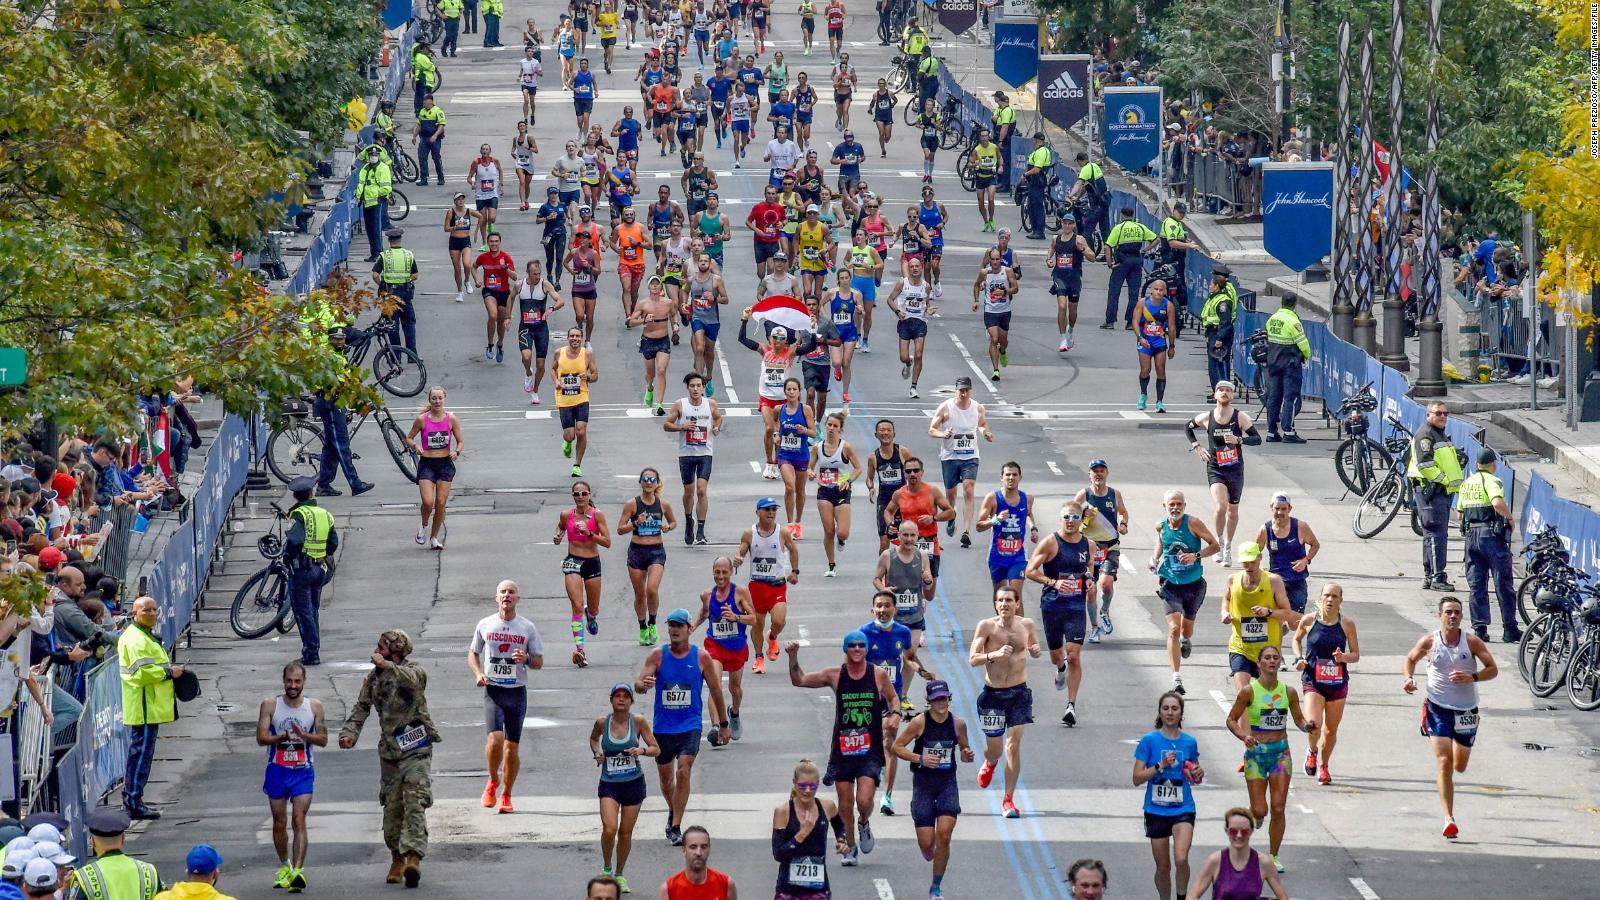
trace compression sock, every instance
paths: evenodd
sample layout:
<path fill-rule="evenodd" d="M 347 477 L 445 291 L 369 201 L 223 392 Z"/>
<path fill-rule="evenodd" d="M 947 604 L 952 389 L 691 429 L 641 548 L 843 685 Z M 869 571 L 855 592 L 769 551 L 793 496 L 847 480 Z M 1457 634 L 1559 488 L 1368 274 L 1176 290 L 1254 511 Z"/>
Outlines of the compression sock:
<path fill-rule="evenodd" d="M 931 887 L 934 891 L 940 889 L 943 876 L 942 874 L 934 874 L 932 877 L 932 882 Z"/>
<path fill-rule="evenodd" d="M 647 627 L 647 621 L 644 617 L 637 618 L 639 628 L 642 630 Z"/>
<path fill-rule="evenodd" d="M 924 177 L 930 177 L 933 173 L 933 162 L 930 160 L 925 160 L 923 166 Z"/>
<path fill-rule="evenodd" d="M 575 645 L 581 650 L 583 646 L 584 628 L 584 621 L 582 613 L 572 614 L 571 621 L 571 629 Z"/>
<path fill-rule="evenodd" d="M 1167 379 L 1163 378 L 1157 378 L 1156 382 L 1157 403 L 1163 402 Z"/>
<path fill-rule="evenodd" d="M 657 618 L 656 614 L 650 614 L 648 617 L 648 624 L 652 626 L 657 625 Z"/>
<path fill-rule="evenodd" d="M 1142 397 L 1148 394 L 1148 388 L 1150 380 L 1149 376 L 1141 376 L 1138 380 L 1140 388 L 1140 393 Z"/>

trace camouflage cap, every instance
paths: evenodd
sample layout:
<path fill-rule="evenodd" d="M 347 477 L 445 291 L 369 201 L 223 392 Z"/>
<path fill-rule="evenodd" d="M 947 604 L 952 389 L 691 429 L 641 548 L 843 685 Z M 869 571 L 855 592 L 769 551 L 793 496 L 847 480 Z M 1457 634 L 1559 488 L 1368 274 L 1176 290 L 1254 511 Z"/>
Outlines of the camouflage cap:
<path fill-rule="evenodd" d="M 380 639 L 390 647 L 391 654 L 398 658 L 404 658 L 410 655 L 413 648 L 412 640 L 404 630 L 398 629 L 391 629 L 381 634 Z"/>

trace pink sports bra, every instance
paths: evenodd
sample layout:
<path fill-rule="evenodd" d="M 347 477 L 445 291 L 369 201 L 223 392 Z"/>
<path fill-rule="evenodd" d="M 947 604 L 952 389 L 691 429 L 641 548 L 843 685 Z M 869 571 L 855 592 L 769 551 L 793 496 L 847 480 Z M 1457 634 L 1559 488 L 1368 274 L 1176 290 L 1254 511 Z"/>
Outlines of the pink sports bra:
<path fill-rule="evenodd" d="M 424 412 L 423 416 L 422 445 L 424 452 L 450 451 L 453 441 L 453 431 L 448 413 L 441 419 L 436 420 Z"/>
<path fill-rule="evenodd" d="M 567 537 L 570 543 L 591 542 L 595 539 L 594 535 L 598 528 L 594 512 L 592 508 L 583 520 L 578 518 L 576 507 L 568 511 L 567 522 Z M 585 527 L 586 533 L 579 531 L 577 527 L 580 523 Z"/>

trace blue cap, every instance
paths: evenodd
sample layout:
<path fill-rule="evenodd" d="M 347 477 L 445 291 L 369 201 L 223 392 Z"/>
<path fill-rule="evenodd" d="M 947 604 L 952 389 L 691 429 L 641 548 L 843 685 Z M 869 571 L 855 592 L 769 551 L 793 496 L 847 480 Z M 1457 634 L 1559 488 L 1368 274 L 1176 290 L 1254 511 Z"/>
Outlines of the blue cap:
<path fill-rule="evenodd" d="M 667 615 L 666 620 L 668 624 L 675 624 L 690 625 L 692 621 L 689 612 L 683 608 L 676 608 Z"/>
<path fill-rule="evenodd" d="M 841 649 L 847 649 L 848 645 L 854 642 L 858 642 L 864 644 L 868 643 L 867 635 L 862 631 L 858 629 L 846 633 L 843 638 Z"/>
<path fill-rule="evenodd" d="M 756 510 L 769 509 L 775 509 L 779 507 L 778 501 L 772 497 L 761 497 L 756 503 Z"/>
<path fill-rule="evenodd" d="M 952 697 L 952 692 L 947 682 L 940 680 L 931 680 L 926 685 L 926 697 L 929 702 L 940 699 L 948 699 Z"/>
<path fill-rule="evenodd" d="M 631 698 L 635 696 L 633 687 L 629 684 L 625 682 L 620 682 L 615 684 L 609 693 L 609 696 L 613 696 L 619 691 L 627 693 Z"/>
<path fill-rule="evenodd" d="M 1095 468 L 1109 468 L 1106 460 L 1098 458 L 1090 461 L 1088 468 L 1091 470 Z"/>
<path fill-rule="evenodd" d="M 223 863 L 223 858 L 217 850 L 208 844 L 197 844 L 188 854 L 186 865 L 188 873 L 200 875 L 206 875 L 216 872 Z"/>

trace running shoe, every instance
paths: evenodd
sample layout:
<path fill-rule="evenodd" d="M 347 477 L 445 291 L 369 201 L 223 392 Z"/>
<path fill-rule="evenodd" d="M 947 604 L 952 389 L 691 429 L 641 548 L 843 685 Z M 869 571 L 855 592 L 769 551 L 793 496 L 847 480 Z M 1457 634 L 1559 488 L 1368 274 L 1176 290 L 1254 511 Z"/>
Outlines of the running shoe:
<path fill-rule="evenodd" d="M 1010 797 L 1003 799 L 1002 805 L 1003 817 L 1010 819 L 1016 819 L 1020 818 L 1020 812 Z"/>
<path fill-rule="evenodd" d="M 1459 828 L 1453 819 L 1448 819 L 1445 824 L 1442 833 L 1443 837 L 1453 839 L 1458 837 L 1459 833 Z"/>
<path fill-rule="evenodd" d="M 1319 784 L 1324 785 L 1328 785 L 1332 783 L 1331 773 L 1326 765 L 1319 766 L 1318 776 L 1317 776 Z"/>
<path fill-rule="evenodd" d="M 538 392 L 536 391 L 532 391 L 530 399 L 530 405 L 535 405 L 533 406 L 541 405 L 542 401 Z"/>
<path fill-rule="evenodd" d="M 1180 675 L 1177 673 L 1173 673 L 1173 686 L 1172 690 L 1181 695 L 1185 695 L 1186 691 Z"/>
<path fill-rule="evenodd" d="M 955 523 L 954 518 L 946 522 L 946 530 L 947 536 L 953 537 L 955 533 Z"/>
<path fill-rule="evenodd" d="M 859 865 L 858 852 L 857 847 L 851 847 L 842 856 L 840 860 L 840 865 L 844 867 L 855 867 Z"/>
<path fill-rule="evenodd" d="M 1101 631 L 1098 625 L 1096 625 L 1091 629 L 1086 642 L 1093 644 L 1097 644 L 1101 642 Z"/>
<path fill-rule="evenodd" d="M 570 475 L 575 478 L 582 477 L 583 473 L 581 465 L 574 464 L 570 471 Z"/>
<path fill-rule="evenodd" d="M 670 845 L 675 846 L 681 846 L 683 841 L 681 829 L 677 826 L 669 825 L 666 828 L 666 836 Z"/>
<path fill-rule="evenodd" d="M 764 480 L 775 480 L 779 477 L 776 463 L 767 463 L 762 476 Z"/>
<path fill-rule="evenodd" d="M 998 369 L 993 369 L 991 375 L 991 382 L 998 382 L 1000 379 L 1000 374 Z"/>
<path fill-rule="evenodd" d="M 919 398 L 920 396 L 918 389 L 914 382 L 909 389 L 908 394 L 909 398 Z"/>
<path fill-rule="evenodd" d="M 293 874 L 294 870 L 289 864 L 283 864 L 277 871 L 272 887 L 274 889 L 282 889 L 287 887 L 290 876 Z"/>
<path fill-rule="evenodd" d="M 737 741 L 742 738 L 742 724 L 741 717 L 736 713 L 730 713 L 730 735 L 732 740 Z"/>
<path fill-rule="evenodd" d="M 903 718 L 908 716 L 914 712 L 914 706 L 910 700 L 903 696 L 900 699 L 900 708 Z"/>
<path fill-rule="evenodd" d="M 941 887 L 933 886 L 935 887 L 930 887 L 929 896 L 929 900 L 943 900 L 944 896 Z"/>
<path fill-rule="evenodd" d="M 496 781 L 491 779 L 487 783 L 482 796 L 482 805 L 486 808 L 493 808 L 495 805 L 496 797 L 499 785 Z"/>
<path fill-rule="evenodd" d="M 654 390 L 652 388 L 645 391 L 644 396 L 644 405 L 647 409 L 655 406 L 654 399 Z"/>
<path fill-rule="evenodd" d="M 862 853 L 866 854 L 870 854 L 875 846 L 875 841 L 869 823 L 863 819 L 858 826 L 858 845 Z"/>
<path fill-rule="evenodd" d="M 1007 350 L 1002 349 L 999 353 L 999 361 L 1001 367 L 1009 367 Z"/>
<path fill-rule="evenodd" d="M 829 563 L 828 569 L 823 573 L 823 577 L 828 578 L 832 578 L 836 577 L 836 569 L 834 563 Z"/>
<path fill-rule="evenodd" d="M 970 548 L 972 544 L 971 536 L 969 532 L 963 531 L 960 540 L 960 546 L 963 548 Z"/>
<path fill-rule="evenodd" d="M 663 417 L 666 415 L 663 405 L 657 404 L 653 409 L 653 415 L 659 417 Z"/>
<path fill-rule="evenodd" d="M 1066 352 L 1071 349 L 1071 342 L 1067 337 L 1063 336 L 1058 346 L 1058 352 Z"/>
<path fill-rule="evenodd" d="M 1066 349 L 1071 351 L 1075 346 L 1075 342 L 1073 334 L 1069 331 L 1065 339 Z"/>
<path fill-rule="evenodd" d="M 649 643 L 653 646 L 658 642 L 658 627 L 654 622 L 647 625 Z"/>
<path fill-rule="evenodd" d="M 527 393 L 533 393 L 533 379 L 531 375 L 525 375 L 524 382 L 524 391 Z"/>
<path fill-rule="evenodd" d="M 596 618 L 586 612 L 585 615 L 587 633 L 592 636 L 597 635 L 599 631 L 599 626 Z"/>
<path fill-rule="evenodd" d="M 638 642 L 639 646 L 650 646 L 648 626 L 640 626 L 639 631 Z"/>
<path fill-rule="evenodd" d="M 493 344 L 486 344 L 484 355 L 485 360 L 492 360 L 494 355 L 493 352 Z"/>
<path fill-rule="evenodd" d="M 850 406 L 850 401 L 848 392 L 844 392 L 842 396 L 842 402 L 843 410 L 848 413 Z"/>
<path fill-rule="evenodd" d="M 911 372 L 911 365 L 908 361 L 902 364 L 901 379 L 909 379 Z"/>
<path fill-rule="evenodd" d="M 584 650 L 580 647 L 574 649 L 572 656 L 572 661 L 575 666 L 582 668 L 587 666 L 586 656 Z"/>
<path fill-rule="evenodd" d="M 1232 563 L 1232 540 L 1222 542 L 1220 557 L 1220 564 L 1224 567 L 1231 567 Z"/>
<path fill-rule="evenodd" d="M 933 290 L 933 295 L 935 299 L 942 299 L 943 295 L 942 286 L 936 283 Z"/>
<path fill-rule="evenodd" d="M 1145 410 L 1147 406 L 1147 400 L 1146 395 L 1142 394 L 1139 397 L 1137 404 L 1137 409 L 1141 411 Z"/>
<path fill-rule="evenodd" d="M 994 775 L 995 767 L 994 763 L 986 759 L 979 771 L 977 779 L 980 788 L 987 788 L 992 781 Z"/>
<path fill-rule="evenodd" d="M 455 302 L 460 303 L 464 303 L 465 295 L 465 289 L 461 290 L 458 290 L 458 293 L 456 297 Z"/>
<path fill-rule="evenodd" d="M 1270 854 L 1270 858 L 1276 870 L 1280 874 L 1286 872 L 1286 869 L 1280 860 L 1277 854 Z"/>
<path fill-rule="evenodd" d="M 631 890 L 625 877 L 620 875 L 615 876 L 621 894 L 630 894 Z"/>
<path fill-rule="evenodd" d="M 445 549 L 445 544 L 438 538 L 436 537 L 431 540 L 431 549 L 437 551 L 441 551 Z"/>
<path fill-rule="evenodd" d="M 1062 722 L 1069 727 L 1074 727 L 1077 722 L 1077 717 L 1075 711 L 1075 705 L 1070 701 L 1066 707 L 1062 718 Z"/>
<path fill-rule="evenodd" d="M 1180 655 L 1182 659 L 1188 659 L 1192 651 L 1192 643 L 1190 638 L 1182 638 L 1180 645 Z"/>
<path fill-rule="evenodd" d="M 1309 748 L 1304 758 L 1303 767 L 1304 771 L 1307 776 L 1312 776 L 1317 773 L 1318 765 L 1318 754 L 1316 748 Z"/>
<path fill-rule="evenodd" d="M 860 342 L 859 347 L 862 353 L 872 353 L 868 340 L 864 338 Z"/>
<path fill-rule="evenodd" d="M 1156 406 L 1156 413 L 1163 414 L 1167 412 L 1164 405 L 1164 401 L 1158 400 Z"/>
<path fill-rule="evenodd" d="M 887 816 L 891 816 L 895 815 L 895 811 L 893 805 L 891 792 L 886 792 L 883 797 L 879 810 L 880 813 Z"/>
<path fill-rule="evenodd" d="M 765 659 L 762 655 L 757 653 L 752 664 L 752 672 L 755 674 L 765 674 L 766 668 L 765 663 Z"/>
<path fill-rule="evenodd" d="M 704 546 L 708 544 L 708 541 L 706 537 L 702 526 L 697 528 L 696 535 L 695 544 L 699 546 Z"/>
<path fill-rule="evenodd" d="M 303 869 L 295 868 L 290 874 L 286 887 L 288 893 L 300 893 L 308 886 L 308 882 L 304 874 Z"/>
<path fill-rule="evenodd" d="M 497 364 L 504 364 L 504 352 L 503 345 L 496 345 L 495 356 L 495 360 Z"/>
<path fill-rule="evenodd" d="M 573 453 L 574 444 L 573 441 L 564 440 L 562 443 L 562 448 L 563 456 L 567 458 L 571 458 Z"/>
<path fill-rule="evenodd" d="M 842 367 L 838 365 L 832 366 L 833 379 L 842 381 L 843 376 Z"/>
<path fill-rule="evenodd" d="M 797 522 L 794 525 L 794 538 L 797 542 L 803 539 L 803 523 Z"/>
<path fill-rule="evenodd" d="M 1061 691 L 1065 690 L 1067 683 L 1067 671 L 1064 665 L 1056 670 L 1054 678 L 1054 683 L 1056 690 Z"/>
<path fill-rule="evenodd" d="M 706 388 L 705 395 L 708 397 L 714 397 L 714 383 L 708 380 L 706 383 Z"/>
<path fill-rule="evenodd" d="M 774 661 L 778 660 L 780 655 L 780 647 L 778 642 L 775 637 L 769 637 L 767 644 L 767 659 Z"/>
<path fill-rule="evenodd" d="M 427 531 L 425 526 L 423 527 L 419 527 L 415 537 L 415 542 L 419 545 L 425 545 L 427 541 Z"/>
<path fill-rule="evenodd" d="M 514 812 L 512 800 L 509 794 L 502 794 L 499 799 L 497 810 L 498 814 L 508 814 Z"/>
<path fill-rule="evenodd" d="M 1113 633 L 1114 629 L 1113 623 L 1108 611 L 1102 611 L 1101 614 L 1100 628 L 1103 633 L 1108 636 Z"/>

